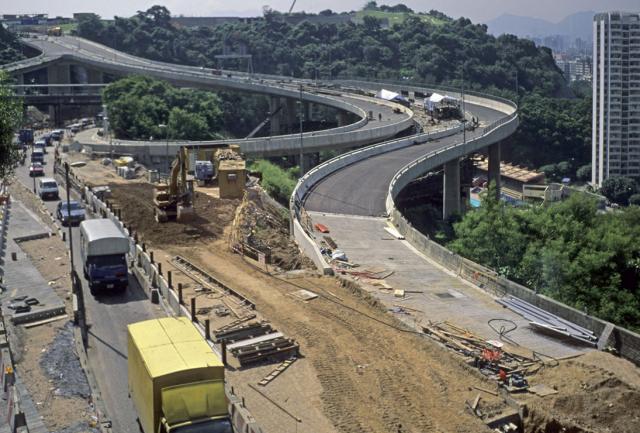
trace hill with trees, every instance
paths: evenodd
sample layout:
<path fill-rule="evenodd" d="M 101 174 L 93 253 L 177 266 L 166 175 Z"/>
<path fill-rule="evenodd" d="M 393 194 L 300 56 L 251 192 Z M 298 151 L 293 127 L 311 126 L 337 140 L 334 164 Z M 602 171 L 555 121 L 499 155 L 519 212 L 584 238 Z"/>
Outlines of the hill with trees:
<path fill-rule="evenodd" d="M 562 176 L 574 177 L 577 170 L 590 162 L 590 103 L 587 96 L 580 98 L 565 98 L 572 95 L 548 48 L 536 46 L 533 42 L 510 35 L 495 37 L 487 33 L 487 27 L 464 18 L 453 19 L 439 12 L 416 13 L 404 5 L 388 6 L 370 2 L 357 15 L 360 23 L 326 24 L 303 21 L 295 25 L 289 24 L 279 12 L 266 8 L 263 18 L 244 23 L 228 23 L 217 27 L 179 28 L 172 25 L 170 12 L 164 6 L 154 6 L 129 18 L 116 17 L 113 21 L 104 22 L 96 14 L 83 18 L 76 29 L 79 35 L 144 58 L 197 66 L 220 67 L 215 58 L 224 48 L 251 53 L 255 72 L 321 79 L 356 77 L 371 79 L 409 80 L 416 83 L 449 85 L 490 92 L 520 101 L 523 125 L 503 148 L 505 159 L 534 168 L 564 162 Z M 389 20 L 390 26 L 386 28 L 380 18 L 402 15 L 402 20 Z M 223 65 L 230 68 L 246 68 L 245 64 L 228 62 Z M 335 14 L 328 10 L 320 14 Z"/>
<path fill-rule="evenodd" d="M 0 65 L 20 60 L 24 58 L 21 45 L 19 41 L 15 35 L 7 30 L 2 26 L 0 24 Z"/>

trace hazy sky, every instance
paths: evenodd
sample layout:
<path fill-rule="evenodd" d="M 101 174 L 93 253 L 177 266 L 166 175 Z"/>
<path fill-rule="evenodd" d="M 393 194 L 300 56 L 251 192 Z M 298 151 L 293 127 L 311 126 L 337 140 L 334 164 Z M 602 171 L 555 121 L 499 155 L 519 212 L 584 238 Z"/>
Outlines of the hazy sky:
<path fill-rule="evenodd" d="M 182 14 L 186 16 L 213 16 L 234 15 L 251 16 L 260 15 L 263 6 L 267 5 L 281 11 L 287 11 L 293 0 L 245 0 L 241 2 L 230 0 L 91 0 L 0 0 L 0 12 L 5 13 L 31 13 L 42 12 L 54 16 L 58 15 L 69 16 L 74 12 L 94 12 L 106 18 L 116 15 L 121 16 L 130 16 L 138 10 L 144 10 L 155 4 L 165 5 L 175 15 Z M 439 10 L 453 17 L 464 16 L 471 18 L 475 22 L 484 22 L 505 13 L 543 18 L 553 21 L 557 21 L 574 12 L 589 10 L 599 11 L 611 10 L 639 11 L 639 0 L 480 0 L 394 0 L 390 1 L 378 1 L 379 4 L 395 4 L 401 2 L 418 11 Z M 365 4 L 366 0 L 325 0 L 321 1 L 297 0 L 294 11 L 316 12 L 329 8 L 335 11 L 357 10 Z"/>

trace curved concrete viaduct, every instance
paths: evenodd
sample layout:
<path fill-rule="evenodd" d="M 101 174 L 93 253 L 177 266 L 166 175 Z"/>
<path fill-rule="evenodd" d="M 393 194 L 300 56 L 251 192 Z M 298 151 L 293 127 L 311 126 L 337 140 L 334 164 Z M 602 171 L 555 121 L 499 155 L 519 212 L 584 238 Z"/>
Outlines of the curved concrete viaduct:
<path fill-rule="evenodd" d="M 325 105 L 354 114 L 359 120 L 350 124 L 327 130 L 304 133 L 301 140 L 299 134 L 248 139 L 225 140 L 193 143 L 194 144 L 222 145 L 231 142 L 240 144 L 242 151 L 250 155 L 271 156 L 298 154 L 302 148 L 302 153 L 311 153 L 329 149 L 352 148 L 388 139 L 414 126 L 412 111 L 396 104 L 357 95 L 348 95 L 341 92 L 330 92 L 310 87 L 308 81 L 295 81 L 290 78 L 243 74 L 234 72 L 223 75 L 213 75 L 209 69 L 170 64 L 138 58 L 81 38 L 65 36 L 28 38 L 22 41 L 42 52 L 41 56 L 2 66 L 3 68 L 18 78 L 19 84 L 24 84 L 21 77 L 31 72 L 48 68 L 49 84 L 68 84 L 70 80 L 68 65 L 80 65 L 90 70 L 89 78 L 102 82 L 102 73 L 118 75 L 142 74 L 166 80 L 176 85 L 210 89 L 221 89 L 264 94 L 274 98 L 301 99 L 306 103 Z M 165 142 L 118 141 L 119 150 L 126 153 L 149 152 L 150 156 L 162 157 L 165 153 Z M 94 143 L 94 151 L 109 151 L 111 145 Z M 170 155 L 176 154 L 178 143 L 170 145 Z M 369 120 L 369 113 L 373 114 L 373 120 Z"/>

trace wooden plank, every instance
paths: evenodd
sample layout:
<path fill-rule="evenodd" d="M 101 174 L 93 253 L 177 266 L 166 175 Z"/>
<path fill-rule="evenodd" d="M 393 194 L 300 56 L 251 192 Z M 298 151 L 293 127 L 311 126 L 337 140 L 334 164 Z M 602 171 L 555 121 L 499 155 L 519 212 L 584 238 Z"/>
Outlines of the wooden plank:
<path fill-rule="evenodd" d="M 34 327 L 53 322 L 59 320 L 67 318 L 68 317 L 67 313 L 62 315 L 56 316 L 51 318 L 42 320 L 40 321 L 27 323 L 23 325 L 26 328 L 30 328 Z"/>
<path fill-rule="evenodd" d="M 474 389 L 487 393 L 494 396 L 498 396 L 498 393 L 481 387 L 475 386 L 473 386 Z"/>
<path fill-rule="evenodd" d="M 227 346 L 227 350 L 232 350 L 244 347 L 253 345 L 275 339 L 284 337 L 284 335 L 280 332 L 273 333 L 250 339 L 237 342 Z"/>

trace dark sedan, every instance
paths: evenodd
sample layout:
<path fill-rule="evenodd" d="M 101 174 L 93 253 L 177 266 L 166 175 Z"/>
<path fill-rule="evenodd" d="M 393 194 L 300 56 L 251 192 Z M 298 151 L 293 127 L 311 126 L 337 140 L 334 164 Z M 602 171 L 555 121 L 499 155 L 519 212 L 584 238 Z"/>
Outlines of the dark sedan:
<path fill-rule="evenodd" d="M 74 225 L 80 224 L 85 218 L 85 211 L 82 205 L 77 201 L 70 201 L 70 208 L 67 207 L 67 201 L 60 201 L 57 206 L 56 211 L 56 215 L 63 225 L 69 224 Z"/>

